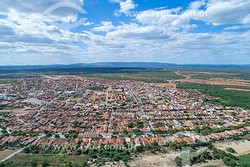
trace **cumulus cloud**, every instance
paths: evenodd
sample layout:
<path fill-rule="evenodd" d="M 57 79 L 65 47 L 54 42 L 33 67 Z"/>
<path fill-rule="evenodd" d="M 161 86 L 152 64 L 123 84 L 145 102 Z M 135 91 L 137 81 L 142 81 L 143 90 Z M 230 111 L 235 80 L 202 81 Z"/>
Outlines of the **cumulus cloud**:
<path fill-rule="evenodd" d="M 109 0 L 109 2 L 114 3 L 119 3 L 123 0 Z"/>
<path fill-rule="evenodd" d="M 114 29 L 115 28 L 112 23 L 113 22 L 107 21 L 109 22 L 103 21 L 100 26 L 96 27 L 93 28 L 93 31 L 100 31 L 107 32 Z"/>
<path fill-rule="evenodd" d="M 220 25 L 229 24 L 249 24 L 250 22 L 250 13 L 249 15 L 250 7 L 250 1 L 242 0 L 210 0 L 206 5 L 206 9 L 204 10 L 200 10 L 200 15 L 204 15 L 204 16 L 201 20 L 216 26 Z"/>
<path fill-rule="evenodd" d="M 13 1 L 5 0 L 1 0 L 0 5 L 0 14 L 8 15 L 11 12 L 13 12 L 25 14 L 39 14 L 43 15 L 46 10 L 51 9 L 55 9 L 49 13 L 51 16 L 66 17 L 71 16 L 75 16 L 75 14 L 79 12 L 74 7 L 77 6 L 81 7 L 84 5 L 82 0 L 66 0 L 62 1 L 58 0 L 35 0 L 37 1 L 31 0 L 24 0 L 26 1 L 20 0 Z M 75 5 L 72 9 L 72 4 L 74 4 Z M 60 10 L 60 8 L 64 8 L 64 10 Z"/>
<path fill-rule="evenodd" d="M 47 23 L 53 18 L 57 20 L 63 18 L 66 20 L 71 14 L 73 19 L 75 16 L 75 11 L 67 10 L 63 13 L 61 9 L 51 13 L 51 17 L 49 18 L 42 12 L 55 3 L 58 3 L 62 1 L 49 1 L 45 0 L 29 1 L 19 1 L 17 2 L 4 0 L 0 2 L 0 13 L 6 17 L 0 17 L 0 46 L 1 64 L 9 64 L 12 60 L 12 64 L 25 64 L 29 63 L 33 64 L 60 63 L 65 63 L 67 59 L 72 61 L 77 60 L 77 55 L 79 55 L 81 50 L 76 44 L 88 40 L 88 36 L 84 33 L 73 33 L 69 31 L 60 30 L 59 28 Z M 75 0 L 74 2 L 81 5 L 82 1 Z"/>
<path fill-rule="evenodd" d="M 199 1 L 195 1 L 191 3 L 190 2 L 189 9 L 194 10 L 198 10 L 199 9 L 206 4 L 205 0 L 201 0 Z"/>
<path fill-rule="evenodd" d="M 207 63 L 240 63 L 244 60 L 249 60 L 248 56 L 250 52 L 250 32 L 249 28 L 250 14 L 249 16 L 250 6 L 248 1 L 238 0 L 213 0 L 205 1 L 201 0 L 193 2 L 185 8 L 166 8 L 166 7 L 141 11 L 134 17 L 125 22 L 114 22 L 111 20 L 103 20 L 97 24 L 92 22 L 87 22 L 80 25 L 85 27 L 84 31 L 73 32 L 63 30 L 56 26 L 47 23 L 52 20 L 60 20 L 73 22 L 77 20 L 77 10 L 73 9 L 58 8 L 50 12 L 52 16 L 48 17 L 43 13 L 54 4 L 62 2 L 58 0 L 36 0 L 16 1 L 2 0 L 0 3 L 0 15 L 5 16 L 0 18 L 0 56 L 1 60 L 0 64 L 46 64 L 84 62 L 103 61 L 154 61 L 182 63 L 203 63 L 205 58 Z M 189 31 L 194 29 L 199 25 L 192 24 L 192 20 L 202 21 L 212 27 L 216 26 L 223 25 L 224 31 L 218 32 L 203 32 Z M 121 12 L 126 13 L 130 10 L 137 8 L 132 0 L 108 0 L 113 3 L 119 3 Z M 67 0 L 83 7 L 83 0 Z M 234 31 L 239 29 L 243 31 Z"/>
<path fill-rule="evenodd" d="M 127 14 L 129 11 L 136 8 L 136 4 L 134 4 L 133 0 L 124 0 L 126 1 L 121 1 L 120 4 L 120 12 L 123 13 Z"/>
<path fill-rule="evenodd" d="M 181 11 L 180 7 L 175 9 L 168 9 L 157 11 L 159 10 L 150 10 L 144 11 L 140 13 L 136 16 L 136 20 L 142 24 L 145 25 L 151 25 L 163 27 L 166 29 L 171 30 L 175 30 L 180 28 L 189 27 L 190 16 L 189 16 L 185 14 L 179 14 Z"/>

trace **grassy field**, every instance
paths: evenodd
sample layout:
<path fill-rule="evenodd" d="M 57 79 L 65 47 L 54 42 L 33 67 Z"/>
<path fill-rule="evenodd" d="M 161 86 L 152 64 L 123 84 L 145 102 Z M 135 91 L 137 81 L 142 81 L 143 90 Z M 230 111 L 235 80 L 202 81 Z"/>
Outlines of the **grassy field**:
<path fill-rule="evenodd" d="M 12 167 L 23 167 L 42 166 L 63 167 L 70 166 L 70 164 L 74 167 L 82 167 L 85 159 L 85 156 L 66 155 L 45 155 L 41 154 L 35 155 L 21 153 L 6 162 L 5 161 L 5 166 Z"/>
<path fill-rule="evenodd" d="M 250 154 L 245 155 L 239 156 L 239 158 L 238 162 L 240 167 L 249 167 L 250 165 Z"/>
<path fill-rule="evenodd" d="M 17 150 L 12 149 L 14 150 L 9 149 L 5 149 L 7 150 L 0 151 L 0 160 L 2 160 L 10 155 L 16 151 Z"/>
<path fill-rule="evenodd" d="M 19 81 L 15 79 L 0 79 L 0 84 L 6 84 L 13 83 L 17 83 Z"/>
<path fill-rule="evenodd" d="M 210 85 L 206 84 L 190 83 L 179 83 L 178 85 L 177 83 L 177 88 L 182 89 L 193 89 L 201 91 L 201 93 L 207 94 L 214 97 L 218 97 L 221 99 L 218 99 L 211 101 L 213 103 L 224 106 L 233 106 L 246 108 L 250 109 L 250 102 L 249 104 L 250 98 L 250 93 L 248 92 L 239 91 L 231 90 L 225 90 L 226 86 L 227 87 L 229 86 Z"/>

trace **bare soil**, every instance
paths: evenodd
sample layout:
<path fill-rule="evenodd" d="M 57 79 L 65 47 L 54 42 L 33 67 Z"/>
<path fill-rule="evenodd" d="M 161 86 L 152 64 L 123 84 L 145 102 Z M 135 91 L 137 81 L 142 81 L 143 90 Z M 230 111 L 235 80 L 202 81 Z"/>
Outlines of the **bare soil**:
<path fill-rule="evenodd" d="M 17 150 L 13 150 L 7 149 L 3 151 L 0 151 L 0 160 L 2 160 L 10 155 L 16 151 Z"/>
<path fill-rule="evenodd" d="M 250 141 L 246 140 L 241 140 L 243 141 L 236 141 L 220 142 L 216 142 L 214 145 L 219 149 L 226 151 L 227 148 L 230 147 L 234 149 L 237 153 L 236 155 L 240 155 L 249 154 L 250 152 Z"/>

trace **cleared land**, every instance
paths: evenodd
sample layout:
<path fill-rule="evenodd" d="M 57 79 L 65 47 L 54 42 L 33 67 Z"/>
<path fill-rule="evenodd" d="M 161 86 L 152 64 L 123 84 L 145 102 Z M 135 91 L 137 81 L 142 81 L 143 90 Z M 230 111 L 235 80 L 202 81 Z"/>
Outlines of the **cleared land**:
<path fill-rule="evenodd" d="M 209 160 L 211 161 L 207 161 L 206 163 L 196 164 L 191 166 L 194 167 L 207 167 L 211 166 L 212 167 L 212 166 L 221 167 L 226 167 L 228 166 L 224 164 L 222 160 Z"/>
<path fill-rule="evenodd" d="M 137 157 L 128 163 L 129 166 L 132 167 L 140 167 L 138 166 L 145 167 L 176 167 L 175 160 L 175 159 L 179 154 L 180 156 L 180 152 L 172 152 L 174 153 L 169 153 L 154 155 L 153 154 L 141 155 Z M 120 163 L 112 164 L 114 163 L 108 163 L 103 167 L 111 167 L 109 166 L 116 167 L 125 167 L 124 164 Z"/>
<path fill-rule="evenodd" d="M 13 150 L 8 149 L 1 151 L 0 152 L 0 160 L 3 160 L 4 159 L 16 151 L 17 150 Z"/>
<path fill-rule="evenodd" d="M 216 142 L 214 145 L 219 149 L 226 151 L 227 148 L 230 147 L 234 149 L 237 153 L 237 155 L 250 154 L 250 141 L 246 140 L 242 141 L 237 141 L 221 142 Z"/>
<path fill-rule="evenodd" d="M 185 79 L 181 80 L 181 82 L 194 83 L 206 84 L 217 85 L 222 85 L 239 86 L 250 86 L 250 84 L 247 80 L 231 79 L 218 78 L 214 78 L 206 80 L 202 79 L 196 79 L 190 78 L 192 79 Z"/>
<path fill-rule="evenodd" d="M 25 115 L 29 113 L 29 110 L 15 109 L 11 110 L 1 110 L 1 112 L 10 113 L 12 113 L 18 116 L 22 116 Z"/>
<path fill-rule="evenodd" d="M 225 90 L 233 90 L 237 91 L 250 92 L 250 90 L 249 89 L 245 89 L 231 88 L 225 88 Z"/>
<path fill-rule="evenodd" d="M 130 161 L 129 166 L 134 167 L 142 166 L 145 167 L 175 167 L 176 165 L 174 159 L 180 154 L 178 153 L 165 153 L 167 154 L 151 155 L 147 155 L 137 158 L 131 162 Z"/>

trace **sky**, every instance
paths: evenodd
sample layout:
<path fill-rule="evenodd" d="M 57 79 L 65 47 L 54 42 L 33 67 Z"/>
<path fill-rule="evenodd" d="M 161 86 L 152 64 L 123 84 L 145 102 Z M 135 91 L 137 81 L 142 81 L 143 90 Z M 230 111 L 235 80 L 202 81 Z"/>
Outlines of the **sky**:
<path fill-rule="evenodd" d="M 250 0 L 0 0 L 0 65 L 29 65 L 62 64 L 86 63 L 99 62 L 160 62 L 184 64 L 250 64 Z"/>

